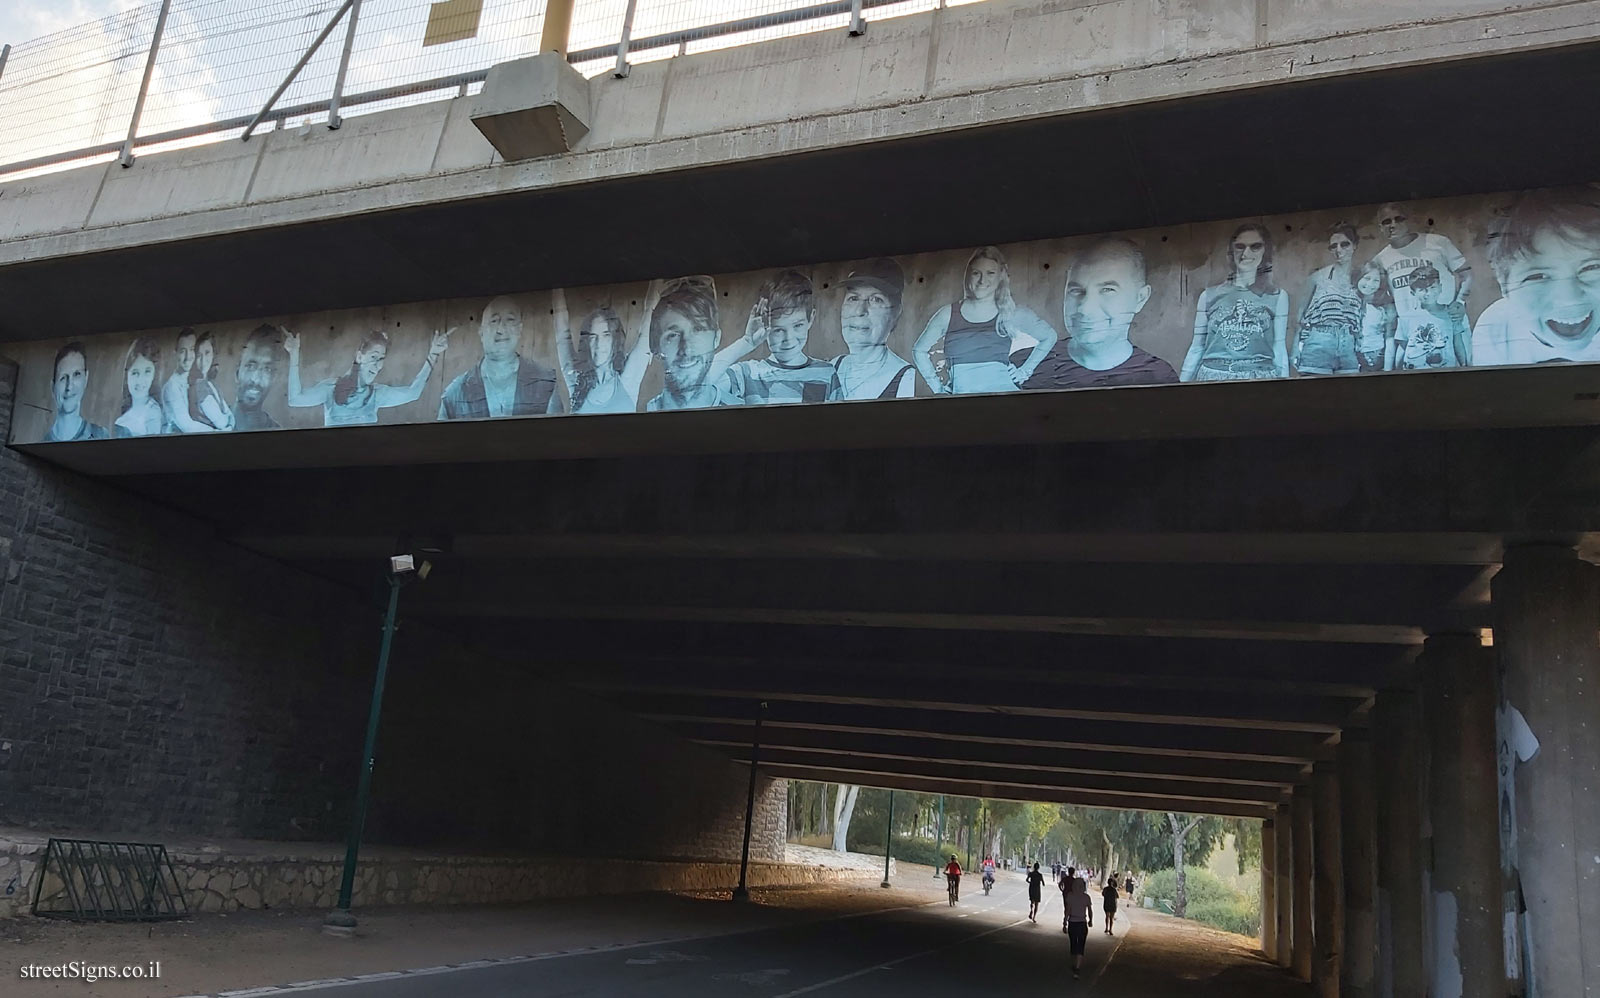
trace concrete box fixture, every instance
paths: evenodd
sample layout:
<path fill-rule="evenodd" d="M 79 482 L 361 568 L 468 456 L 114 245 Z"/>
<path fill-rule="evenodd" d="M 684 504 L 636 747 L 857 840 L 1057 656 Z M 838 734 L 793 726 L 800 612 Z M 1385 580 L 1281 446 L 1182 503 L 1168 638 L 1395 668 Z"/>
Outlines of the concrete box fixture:
<path fill-rule="evenodd" d="M 590 131 L 591 112 L 588 81 L 568 64 L 561 53 L 551 52 L 498 64 L 490 69 L 471 118 L 475 125 L 506 160 L 526 159 L 571 151 Z"/>

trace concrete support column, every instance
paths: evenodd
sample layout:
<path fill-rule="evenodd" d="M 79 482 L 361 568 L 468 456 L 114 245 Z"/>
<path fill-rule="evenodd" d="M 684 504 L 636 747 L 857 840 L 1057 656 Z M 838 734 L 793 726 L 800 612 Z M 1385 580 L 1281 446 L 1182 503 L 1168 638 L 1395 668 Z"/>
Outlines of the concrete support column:
<path fill-rule="evenodd" d="M 1339 998 L 1342 956 L 1343 908 L 1340 781 L 1337 765 L 1330 762 L 1317 762 L 1313 771 L 1314 850 L 1313 942 L 1314 956 L 1312 978 L 1318 998 Z"/>
<path fill-rule="evenodd" d="M 1275 819 L 1263 820 L 1261 835 L 1261 950 L 1269 959 L 1275 959 L 1277 951 L 1277 932 Z"/>
<path fill-rule="evenodd" d="M 1340 995 L 1344 998 L 1374 998 L 1377 955 L 1377 921 L 1376 794 L 1371 734 L 1367 729 L 1351 729 L 1343 733 L 1339 750 L 1341 837 L 1344 917 L 1343 952 Z"/>
<path fill-rule="evenodd" d="M 1275 893 L 1277 934 L 1275 958 L 1279 966 L 1288 969 L 1292 967 L 1294 875 L 1293 858 L 1293 826 L 1291 806 L 1286 803 L 1277 805 L 1275 823 L 1275 869 L 1276 889 Z"/>
<path fill-rule="evenodd" d="M 1376 977 L 1378 998 L 1425 998 L 1427 989 L 1423 958 L 1424 947 L 1421 773 L 1420 762 L 1422 747 L 1418 702 L 1414 693 L 1406 690 L 1385 690 L 1379 694 L 1373 711 L 1375 787 L 1378 799 L 1378 928 L 1379 958 Z"/>
<path fill-rule="evenodd" d="M 1516 865 L 1525 913 L 1523 932 L 1525 987 L 1528 998 L 1590 998 L 1600 994 L 1600 651 L 1595 634 L 1600 620 L 1600 570 L 1579 560 L 1570 548 L 1529 546 L 1509 549 L 1493 585 L 1495 647 L 1501 670 L 1508 746 L 1517 763 L 1505 789 L 1514 823 Z"/>
<path fill-rule="evenodd" d="M 1291 805 L 1293 832 L 1293 901 L 1291 970 L 1299 979 L 1310 982 L 1313 971 L 1313 916 L 1312 903 L 1314 858 L 1313 853 L 1313 800 L 1311 786 L 1299 786 L 1295 790 Z"/>
<path fill-rule="evenodd" d="M 1431 916 L 1433 965 L 1430 970 L 1431 998 L 1505 998 L 1500 872 L 1496 732 L 1497 681 L 1492 661 L 1476 635 L 1441 635 L 1428 638 L 1422 655 L 1424 712 L 1430 749 L 1429 802 L 1433 843 Z"/>

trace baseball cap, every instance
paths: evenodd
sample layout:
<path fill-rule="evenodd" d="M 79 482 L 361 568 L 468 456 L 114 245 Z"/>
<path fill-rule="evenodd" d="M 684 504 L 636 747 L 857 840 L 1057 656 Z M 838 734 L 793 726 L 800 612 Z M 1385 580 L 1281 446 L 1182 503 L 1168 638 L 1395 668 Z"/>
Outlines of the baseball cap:
<path fill-rule="evenodd" d="M 904 271 L 893 258 L 877 258 L 859 266 L 852 270 L 841 283 L 842 287 L 860 283 L 875 288 L 888 296 L 896 309 L 901 308 L 905 281 Z"/>

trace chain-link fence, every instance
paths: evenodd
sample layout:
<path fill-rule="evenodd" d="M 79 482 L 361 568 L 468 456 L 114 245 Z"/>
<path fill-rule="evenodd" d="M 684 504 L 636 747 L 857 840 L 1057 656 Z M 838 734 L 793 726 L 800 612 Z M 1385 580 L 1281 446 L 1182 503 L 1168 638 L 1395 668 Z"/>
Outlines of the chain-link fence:
<path fill-rule="evenodd" d="M 266 128 L 359 113 L 475 92 L 491 65 L 538 51 L 546 0 L 152 0 L 117 14 L 18 45 L 0 56 L 0 175 L 17 176 L 149 151 L 239 136 L 252 122 Z M 619 40 L 627 38 L 629 64 L 818 30 L 845 30 L 857 15 L 880 19 L 970 0 L 576 0 L 569 42 L 570 60 L 590 77 L 617 68 Z"/>

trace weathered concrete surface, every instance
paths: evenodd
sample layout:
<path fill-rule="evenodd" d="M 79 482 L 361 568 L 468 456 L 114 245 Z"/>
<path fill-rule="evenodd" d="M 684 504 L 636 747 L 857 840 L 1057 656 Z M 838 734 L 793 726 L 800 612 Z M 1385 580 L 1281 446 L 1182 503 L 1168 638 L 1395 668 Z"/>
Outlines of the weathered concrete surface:
<path fill-rule="evenodd" d="M 1292 953 L 1294 924 L 1294 901 L 1295 887 L 1293 842 L 1294 838 L 1292 809 L 1289 804 L 1280 804 L 1276 811 L 1274 846 L 1275 853 L 1276 949 L 1270 955 L 1281 968 L 1288 969 L 1293 965 Z"/>
<path fill-rule="evenodd" d="M 865 36 L 819 33 L 640 65 L 623 81 L 604 74 L 588 82 L 594 128 L 570 156 L 501 163 L 474 129 L 450 128 L 472 97 L 353 118 L 333 134 L 319 125 L 267 135 L 263 140 L 142 156 L 129 171 L 111 164 L 0 184 L 0 264 L 111 250 L 239 230 L 701 167 L 1231 90 L 1600 39 L 1600 0 L 1515 3 L 1453 0 L 1405 6 L 1378 0 L 1161 0 L 992 1 L 874 23 Z"/>
<path fill-rule="evenodd" d="M 1277 921 L 1277 882 L 1276 819 L 1270 819 L 1263 822 L 1261 833 L 1261 933 L 1262 953 L 1270 959 L 1276 959 L 1278 930 Z"/>
<path fill-rule="evenodd" d="M 1303 981 L 1312 981 L 1314 974 L 1314 926 L 1313 893 L 1315 861 L 1314 842 L 1314 794 L 1311 785 L 1296 787 L 1291 805 L 1293 832 L 1293 872 L 1294 878 L 1293 901 L 1292 972 Z"/>
<path fill-rule="evenodd" d="M 1343 731 L 1338 752 L 1340 795 L 1343 907 L 1343 949 L 1340 982 L 1342 998 L 1371 998 L 1375 993 L 1375 968 L 1377 956 L 1377 836 L 1376 793 L 1372 738 L 1368 728 L 1353 728 Z"/>
<path fill-rule="evenodd" d="M 1425 994 L 1421 838 L 1422 816 L 1420 762 L 1422 747 L 1417 696 L 1409 690 L 1382 690 L 1377 699 L 1374 712 L 1375 760 L 1380 847 L 1378 854 L 1378 905 L 1379 957 L 1377 977 L 1379 998 L 1401 998 Z"/>
<path fill-rule="evenodd" d="M 1430 753 L 1429 800 L 1433 837 L 1431 994 L 1437 998 L 1497 998 L 1506 994 L 1502 952 L 1497 776 L 1495 772 L 1495 727 L 1496 681 L 1493 665 L 1476 635 L 1445 634 L 1429 637 L 1422 656 L 1424 705 Z"/>
<path fill-rule="evenodd" d="M 1596 623 L 1600 610 L 1600 573 L 1567 548 L 1532 546 L 1509 549 L 1501 572 L 1493 580 L 1496 650 L 1500 659 L 1506 707 L 1522 714 L 1532 739 L 1517 749 L 1513 783 L 1517 863 L 1526 915 L 1523 937 L 1529 998 L 1600 995 L 1600 649 L 1596 642 Z"/>
<path fill-rule="evenodd" d="M 1318 998 L 1339 998 L 1343 944 L 1343 904 L 1340 777 L 1336 763 L 1320 762 L 1315 765 L 1313 775 L 1314 840 L 1315 857 L 1313 985 Z"/>

